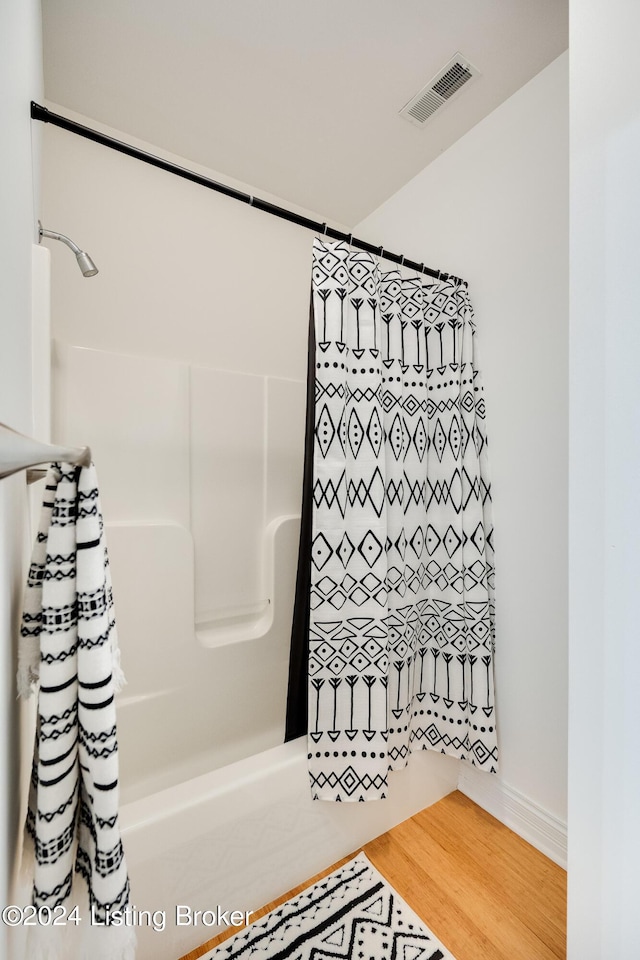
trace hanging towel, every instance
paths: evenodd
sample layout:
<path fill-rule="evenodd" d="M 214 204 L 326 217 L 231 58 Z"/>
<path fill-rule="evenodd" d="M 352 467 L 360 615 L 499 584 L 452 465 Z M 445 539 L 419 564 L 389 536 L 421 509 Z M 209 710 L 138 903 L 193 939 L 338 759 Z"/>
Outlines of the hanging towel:
<path fill-rule="evenodd" d="M 28 697 L 37 685 L 38 699 L 34 756 L 25 833 L 24 863 L 33 870 L 33 905 L 48 907 L 67 917 L 78 903 L 81 920 L 77 925 L 72 919 L 63 926 L 37 925 L 28 952 L 30 960 L 79 957 L 83 960 L 134 960 L 135 946 L 134 928 L 114 918 L 125 914 L 129 903 L 129 883 L 118 823 L 118 760 L 114 696 L 124 683 L 117 640 L 111 581 L 95 468 L 56 463 L 48 470 L 43 508 L 26 589 L 19 650 L 18 695 Z M 77 877 L 85 881 L 89 906 L 79 897 Z"/>

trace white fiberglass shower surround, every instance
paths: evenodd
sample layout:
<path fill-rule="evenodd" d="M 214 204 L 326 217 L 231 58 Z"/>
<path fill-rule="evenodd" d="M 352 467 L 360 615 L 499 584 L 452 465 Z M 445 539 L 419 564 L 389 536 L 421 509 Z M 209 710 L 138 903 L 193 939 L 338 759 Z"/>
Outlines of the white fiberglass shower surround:
<path fill-rule="evenodd" d="M 100 274 L 87 283 L 56 249 L 51 250 L 52 437 L 91 447 L 99 478 L 112 572 L 123 666 L 128 682 L 117 702 L 122 791 L 121 824 L 136 907 L 167 912 L 166 930 L 140 929 L 138 960 L 172 960 L 208 939 L 216 930 L 173 923 L 176 903 L 199 909 L 255 909 L 456 788 L 458 761 L 431 752 L 414 757 L 408 769 L 394 773 L 389 799 L 371 804 L 330 804 L 311 801 L 305 739 L 283 744 L 291 617 L 295 585 L 304 444 L 307 327 L 313 233 L 48 126 L 45 135 L 43 219 L 82 239 L 100 265 Z M 83 203 L 97 176 L 104 188 L 93 204 Z M 43 321 L 38 339 L 49 342 Z"/>

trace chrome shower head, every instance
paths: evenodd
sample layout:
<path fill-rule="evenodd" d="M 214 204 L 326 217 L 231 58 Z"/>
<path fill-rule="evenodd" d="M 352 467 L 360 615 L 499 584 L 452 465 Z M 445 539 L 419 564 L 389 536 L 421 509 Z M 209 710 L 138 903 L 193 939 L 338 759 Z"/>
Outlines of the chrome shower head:
<path fill-rule="evenodd" d="M 94 276 L 98 273 L 98 269 L 89 255 L 83 251 L 68 237 L 57 232 L 45 230 L 39 220 L 39 243 L 43 237 L 59 240 L 71 248 L 76 257 L 79 266 L 84 277 L 90 277 Z"/>
<path fill-rule="evenodd" d="M 84 277 L 92 277 L 98 273 L 98 269 L 91 258 L 86 252 L 81 251 L 75 255 L 79 266 Z"/>

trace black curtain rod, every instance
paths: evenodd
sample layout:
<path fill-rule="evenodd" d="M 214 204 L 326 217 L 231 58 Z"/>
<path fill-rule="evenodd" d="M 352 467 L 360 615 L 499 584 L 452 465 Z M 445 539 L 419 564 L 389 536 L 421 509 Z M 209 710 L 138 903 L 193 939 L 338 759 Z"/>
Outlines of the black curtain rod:
<path fill-rule="evenodd" d="M 85 126 L 53 112 L 33 101 L 31 101 L 31 118 L 56 126 L 126 155 L 247 204 L 253 207 L 276 216 L 330 238 L 347 242 L 351 246 L 371 253 L 420 273 L 440 279 L 462 282 L 458 277 L 427 267 L 423 264 L 409 259 L 330 227 L 325 223 L 317 222 L 259 198 L 255 197 L 203 176 Z"/>

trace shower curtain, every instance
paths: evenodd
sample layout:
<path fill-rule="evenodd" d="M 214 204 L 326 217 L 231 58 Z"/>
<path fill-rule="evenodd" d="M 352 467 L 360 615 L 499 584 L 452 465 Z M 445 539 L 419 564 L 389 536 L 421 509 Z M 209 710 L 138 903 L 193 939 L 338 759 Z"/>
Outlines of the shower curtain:
<path fill-rule="evenodd" d="M 299 628 L 301 607 L 308 606 L 308 624 L 297 630 L 291 664 L 288 731 L 297 729 L 291 700 L 297 683 L 308 682 L 308 758 L 313 798 L 357 802 L 386 796 L 389 770 L 404 767 L 411 751 L 431 748 L 495 773 L 498 761 L 493 680 L 494 621 L 492 521 L 483 392 L 476 360 L 473 316 L 466 283 L 382 271 L 377 259 L 344 243 L 315 240 L 313 252 L 312 307 L 315 330 L 313 466 L 307 477 L 311 518 L 306 559 L 302 542 L 298 583 L 307 583 L 306 596 L 297 596 Z"/>

